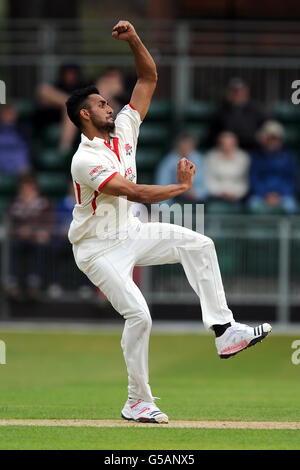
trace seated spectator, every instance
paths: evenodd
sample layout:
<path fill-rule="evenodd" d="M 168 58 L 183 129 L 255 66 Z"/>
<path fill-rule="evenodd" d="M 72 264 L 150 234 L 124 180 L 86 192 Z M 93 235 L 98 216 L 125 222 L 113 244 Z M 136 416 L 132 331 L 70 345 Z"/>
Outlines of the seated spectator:
<path fill-rule="evenodd" d="M 217 136 L 224 131 L 232 131 L 237 137 L 241 148 L 248 150 L 255 148 L 256 144 L 255 136 L 256 132 L 267 118 L 266 112 L 256 103 L 251 100 L 249 94 L 249 87 L 244 81 L 239 78 L 232 78 L 228 84 L 226 98 L 224 102 L 214 115 L 210 124 L 209 132 L 206 144 L 209 147 L 215 146 Z"/>
<path fill-rule="evenodd" d="M 69 241 L 68 236 L 68 232 L 72 218 L 72 214 L 76 201 L 73 183 L 71 180 L 68 187 L 68 192 L 58 203 L 56 207 L 56 234 L 54 244 L 55 249 L 54 253 L 55 271 L 55 277 L 47 289 L 49 297 L 56 298 L 62 297 L 64 289 L 70 289 L 70 283 L 77 291 L 79 296 L 83 298 L 90 298 L 95 295 L 95 290 L 85 275 L 79 270 L 74 270 L 73 261 L 72 246 Z M 70 277 L 70 270 L 72 274 Z"/>
<path fill-rule="evenodd" d="M 72 220 L 72 214 L 76 201 L 73 183 L 71 180 L 68 187 L 68 192 L 59 202 L 56 208 L 57 217 L 58 233 L 62 237 L 67 239 L 68 235 L 68 231 Z M 67 245 L 70 245 L 69 241 Z"/>
<path fill-rule="evenodd" d="M 32 175 L 22 176 L 17 195 L 10 205 L 8 214 L 10 225 L 10 259 L 9 276 L 6 287 L 8 294 L 18 298 L 21 294 L 20 287 L 27 287 L 29 296 L 36 298 L 39 294 L 45 267 L 45 253 L 50 244 L 53 227 L 53 211 L 50 201 L 39 193 L 35 180 Z"/>
<path fill-rule="evenodd" d="M 252 212 L 274 212 L 283 211 L 287 213 L 295 213 L 297 210 L 297 203 L 296 199 L 297 191 L 297 167 L 295 157 L 291 151 L 283 147 L 284 139 L 284 129 L 277 121 L 268 121 L 263 126 L 258 135 L 261 146 L 260 150 L 253 153 L 250 175 L 251 175 L 251 186 L 252 194 L 249 200 L 249 207 Z"/>
<path fill-rule="evenodd" d="M 76 128 L 67 116 L 65 102 L 73 91 L 88 85 L 88 83 L 84 78 L 80 66 L 70 64 L 68 65 L 62 65 L 60 68 L 58 78 L 54 84 L 44 83 L 40 85 L 37 90 L 37 95 L 41 108 L 39 112 L 39 121 L 44 121 L 44 124 L 49 124 L 49 122 L 61 122 L 62 126 L 60 140 L 60 149 L 65 150 L 70 150 L 77 132 Z"/>
<path fill-rule="evenodd" d="M 215 201 L 222 201 L 227 204 L 232 204 L 241 201 L 247 194 L 249 186 L 249 172 L 250 160 L 248 154 L 239 148 L 236 136 L 231 132 L 224 132 L 219 135 L 217 147 L 208 152 L 206 159 L 206 182 L 209 195 Z"/>
<path fill-rule="evenodd" d="M 75 137 L 77 134 L 77 129 L 67 116 L 65 102 L 74 90 L 87 86 L 91 82 L 84 79 L 80 67 L 76 65 L 64 65 L 60 67 L 58 80 L 53 85 L 46 83 L 39 85 L 37 92 L 38 99 L 41 105 L 39 116 L 39 120 L 46 120 L 48 124 L 50 119 L 55 122 L 62 122 L 59 148 L 63 151 L 69 151 L 72 147 Z M 127 98 L 125 94 L 123 76 L 121 72 L 116 68 L 108 68 L 96 81 L 96 86 L 99 90 L 102 96 L 106 98 L 110 105 L 113 109 L 115 114 L 119 112 L 122 106 L 127 103 Z"/>
<path fill-rule="evenodd" d="M 194 184 L 190 190 L 173 200 L 171 199 L 166 202 L 172 203 L 180 200 L 185 203 L 192 202 L 202 202 L 206 199 L 207 193 L 205 186 L 204 171 L 204 158 L 196 149 L 196 138 L 191 134 L 187 133 L 183 133 L 176 139 L 174 148 L 168 155 L 163 158 L 156 171 L 156 184 L 161 185 L 177 184 L 177 164 L 181 158 L 186 158 L 196 165 L 196 173 L 194 179 Z"/>
<path fill-rule="evenodd" d="M 29 152 L 28 146 L 23 138 L 18 128 L 18 114 L 14 106 L 10 105 L 1 105 L 0 108 L 0 173 L 19 174 L 26 173 L 30 169 Z"/>

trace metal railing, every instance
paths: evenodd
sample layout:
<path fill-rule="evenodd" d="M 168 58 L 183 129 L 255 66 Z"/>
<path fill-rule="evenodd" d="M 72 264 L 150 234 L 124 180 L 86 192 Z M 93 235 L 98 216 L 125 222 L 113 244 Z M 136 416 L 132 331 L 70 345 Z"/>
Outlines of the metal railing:
<path fill-rule="evenodd" d="M 222 215 L 224 216 L 205 216 L 205 233 L 214 239 L 216 247 L 227 299 L 231 305 L 270 306 L 276 307 L 276 320 L 283 325 L 290 321 L 290 307 L 300 306 L 300 256 L 300 217 L 274 216 Z M 42 261 L 41 280 L 43 296 L 41 302 L 70 301 L 95 302 L 96 290 L 91 293 L 91 285 L 75 264 L 71 250 L 64 243 L 62 255 L 61 244 L 55 240 L 42 250 Z M 142 268 L 140 287 L 149 304 L 167 304 L 171 306 L 175 304 L 199 304 L 199 299 L 190 287 L 180 264 Z M 0 230 L 1 244 L 1 260 L 2 288 L 6 285 L 9 273 L 9 247 L 12 237 L 3 225 Z M 2 291 L 2 316 L 9 317 L 9 301 Z"/>
<path fill-rule="evenodd" d="M 300 217 L 270 216 L 233 216 L 205 216 L 205 233 L 214 239 L 216 247 L 225 290 L 228 302 L 233 305 L 249 305 L 272 306 L 276 307 L 276 320 L 282 324 L 287 324 L 290 320 L 290 310 L 292 306 L 300 306 L 300 294 L 299 290 L 300 272 L 300 260 L 298 263 L 298 255 L 300 247 Z M 150 272 L 144 277 L 146 281 L 144 287 L 145 295 L 149 303 L 176 304 L 198 304 L 199 300 L 188 284 L 183 270 L 180 265 L 168 265 L 152 267 Z"/>

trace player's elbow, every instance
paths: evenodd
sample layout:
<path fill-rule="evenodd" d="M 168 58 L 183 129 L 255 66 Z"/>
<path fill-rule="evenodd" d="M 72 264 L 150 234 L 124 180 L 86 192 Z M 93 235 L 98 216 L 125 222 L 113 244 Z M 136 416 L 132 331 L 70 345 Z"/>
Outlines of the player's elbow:
<path fill-rule="evenodd" d="M 150 85 L 155 88 L 158 80 L 158 76 L 156 68 L 155 70 L 150 71 L 143 77 L 141 77 L 137 80 L 143 85 L 148 86 Z"/>
<path fill-rule="evenodd" d="M 156 68 L 155 71 L 154 71 L 152 79 L 155 84 L 155 86 L 158 80 L 158 74 Z"/>

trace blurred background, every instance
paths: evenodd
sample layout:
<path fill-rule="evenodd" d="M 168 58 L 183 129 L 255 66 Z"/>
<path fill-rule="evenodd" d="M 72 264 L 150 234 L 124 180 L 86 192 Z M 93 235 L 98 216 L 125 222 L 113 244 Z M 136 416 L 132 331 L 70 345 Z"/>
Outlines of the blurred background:
<path fill-rule="evenodd" d="M 124 1 L 70 0 L 26 0 L 0 0 L 0 79 L 6 82 L 8 104 L 0 106 L 0 164 L 1 320 L 34 319 L 118 321 L 119 317 L 99 291 L 93 287 L 75 265 L 67 234 L 74 204 L 73 186 L 70 182 L 70 162 L 80 137 L 65 115 L 64 104 L 73 89 L 95 83 L 117 113 L 129 100 L 135 81 L 134 63 L 127 43 L 111 39 L 111 29 L 120 18 L 131 21 L 155 59 L 158 68 L 159 82 L 148 114 L 141 128 L 137 157 L 138 182 L 149 184 L 168 184 L 176 182 L 176 167 L 178 159 L 185 156 L 195 162 L 198 170 L 192 190 L 174 203 L 205 204 L 205 233 L 215 240 L 228 302 L 239 320 L 255 321 L 262 319 L 280 323 L 299 322 L 300 296 L 300 215 L 299 211 L 300 107 L 291 103 L 292 82 L 300 78 L 300 4 L 294 0 L 249 2 L 245 0 L 132 0 L 124 5 Z M 199 302 L 186 280 L 180 264 L 136 269 L 134 275 L 148 302 L 155 320 L 200 320 Z"/>

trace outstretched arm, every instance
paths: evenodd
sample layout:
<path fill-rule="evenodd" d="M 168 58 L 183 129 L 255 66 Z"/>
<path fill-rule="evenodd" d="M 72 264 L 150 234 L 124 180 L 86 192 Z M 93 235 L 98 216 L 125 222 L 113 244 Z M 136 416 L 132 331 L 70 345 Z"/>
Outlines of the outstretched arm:
<path fill-rule="evenodd" d="M 142 121 L 144 119 L 149 108 L 152 96 L 156 87 L 157 79 L 157 72 L 155 62 L 137 34 L 132 24 L 127 21 L 119 21 L 113 29 L 112 34 L 114 38 L 127 41 L 129 44 L 133 53 L 135 61 L 137 77 L 137 81 L 132 94 L 130 101 L 132 105 L 139 113 Z"/>
<path fill-rule="evenodd" d="M 144 203 L 154 203 L 163 201 L 172 198 L 185 192 L 192 187 L 194 175 L 196 170 L 194 164 L 185 158 L 182 158 L 177 165 L 177 175 L 178 183 L 165 186 L 157 185 L 152 185 L 136 184 L 125 178 L 118 173 L 105 184 L 100 190 L 105 194 L 115 196 L 126 196 L 129 201 Z"/>

